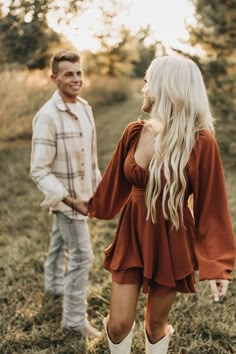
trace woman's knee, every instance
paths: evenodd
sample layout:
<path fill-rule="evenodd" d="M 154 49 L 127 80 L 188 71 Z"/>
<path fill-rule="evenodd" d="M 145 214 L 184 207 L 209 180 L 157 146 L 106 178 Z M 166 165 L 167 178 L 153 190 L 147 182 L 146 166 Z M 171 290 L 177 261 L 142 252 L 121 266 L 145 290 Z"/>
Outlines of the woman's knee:
<path fill-rule="evenodd" d="M 160 320 L 149 319 L 149 321 L 146 317 L 145 324 L 146 328 L 149 333 L 155 333 L 155 332 L 163 330 L 163 327 L 164 329 L 166 325 L 167 327 L 167 321 L 163 320 L 164 321 Z"/>
<path fill-rule="evenodd" d="M 132 329 L 133 323 L 128 319 L 123 318 L 112 320 L 110 317 L 108 324 L 108 330 L 109 334 L 111 337 L 111 339 L 115 339 L 114 341 L 119 338 L 124 337 L 125 338 L 131 330 Z"/>
<path fill-rule="evenodd" d="M 167 334 L 169 330 L 167 321 L 155 320 L 147 321 L 146 319 L 145 324 L 145 329 L 150 342 L 152 343 L 156 343 L 157 342 Z"/>

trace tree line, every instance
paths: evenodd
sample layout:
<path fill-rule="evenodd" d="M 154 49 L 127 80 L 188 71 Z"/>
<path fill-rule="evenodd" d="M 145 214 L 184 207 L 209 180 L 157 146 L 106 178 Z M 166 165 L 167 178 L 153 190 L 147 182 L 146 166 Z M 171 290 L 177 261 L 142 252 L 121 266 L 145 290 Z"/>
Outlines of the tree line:
<path fill-rule="evenodd" d="M 203 73 L 208 89 L 214 114 L 224 124 L 220 124 L 222 142 L 221 146 L 224 151 L 230 154 L 236 154 L 236 142 L 228 140 L 228 136 L 235 136 L 236 130 L 235 124 L 236 116 L 236 0 L 217 0 L 213 1 L 203 0 L 189 0 L 194 4 L 196 24 L 188 26 L 189 36 L 188 44 L 202 50 L 203 54 L 192 56 L 188 53 L 184 53 L 174 48 L 173 50 L 183 55 L 191 57 L 198 63 Z M 48 64 L 52 53 L 59 48 L 73 49 L 72 44 L 48 25 L 48 15 L 52 12 L 57 15 L 58 24 L 63 22 L 69 25 L 72 18 L 81 14 L 90 6 L 94 6 L 94 2 L 90 0 L 70 0 L 60 3 L 60 8 L 55 0 L 9 0 L 8 7 L 4 9 L 4 2 L 0 0 L 0 49 L 2 54 L 0 60 L 0 69 L 18 66 L 33 69 L 44 69 Z M 101 0 L 96 2 L 103 25 L 104 30 L 96 35 L 100 43 L 100 50 L 95 53 L 87 51 L 83 53 L 86 74 L 90 75 L 95 72 L 100 75 L 114 77 L 124 76 L 133 77 L 143 77 L 145 71 L 155 54 L 164 55 L 166 50 L 160 41 L 154 41 L 150 44 L 145 44 L 145 39 L 151 35 L 150 27 L 142 28 L 133 35 L 128 28 L 114 26 L 115 18 L 124 6 L 119 0 L 111 0 L 112 6 L 106 8 Z M 111 41 L 111 37 L 114 32 L 118 41 Z"/>
<path fill-rule="evenodd" d="M 47 66 L 52 55 L 58 48 L 71 49 L 75 49 L 71 43 L 60 34 L 48 26 L 48 16 L 50 13 L 57 17 L 58 26 L 63 22 L 69 26 L 73 16 L 79 17 L 88 7 L 93 5 L 91 0 L 70 0 L 65 2 L 63 8 L 59 8 L 55 0 L 10 0 L 4 14 L 3 0 L 0 0 L 1 7 L 0 8 L 0 48 L 2 55 L 0 59 L 0 64 L 1 68 L 18 67 L 26 67 L 31 70 L 36 69 L 43 69 Z M 97 73 L 114 77 L 125 75 L 133 77 L 138 77 L 143 76 L 143 68 L 148 66 L 151 60 L 155 55 L 157 43 L 150 44 L 148 47 L 144 46 L 144 39 L 150 35 L 150 27 L 143 28 L 133 36 L 128 29 L 123 26 L 118 27 L 114 25 L 114 20 L 121 9 L 122 5 L 119 0 L 111 0 L 112 5 L 107 9 L 102 6 L 102 1 L 97 2 L 97 10 L 103 23 L 103 31 L 95 35 L 100 43 L 100 50 L 95 54 L 88 51 L 83 54 L 87 59 L 85 69 L 88 74 L 92 73 L 95 68 Z M 111 45 L 110 41 L 115 28 L 115 35 L 118 40 Z"/>

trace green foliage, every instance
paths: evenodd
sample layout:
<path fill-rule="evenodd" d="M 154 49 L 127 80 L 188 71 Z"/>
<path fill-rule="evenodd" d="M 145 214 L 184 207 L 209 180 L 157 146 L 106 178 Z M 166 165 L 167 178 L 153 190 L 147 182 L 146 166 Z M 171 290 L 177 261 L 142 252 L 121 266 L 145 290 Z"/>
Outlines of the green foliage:
<path fill-rule="evenodd" d="M 142 28 L 136 33 L 132 34 L 130 30 L 122 25 L 117 24 L 116 20 L 121 11 L 125 11 L 125 5 L 119 0 L 115 0 L 105 3 L 99 1 L 95 3 L 90 0 L 71 0 L 59 3 L 54 0 L 9 0 L 8 11 L 4 16 L 0 9 L 0 49 L 2 53 L 0 64 L 3 68 L 14 67 L 17 65 L 25 67 L 26 66 L 30 69 L 42 69 L 47 66 L 52 55 L 57 50 L 62 49 L 70 49 L 63 36 L 50 29 L 48 25 L 48 15 L 53 16 L 58 25 L 63 24 L 69 26 L 72 20 L 79 19 L 79 15 L 93 6 L 97 10 L 101 28 L 93 32 L 100 45 L 100 49 L 96 54 L 89 52 L 84 52 L 85 62 L 85 68 L 86 72 L 89 76 L 95 73 L 107 77 L 143 77 L 146 69 L 156 53 L 159 42 L 154 43 L 147 45 L 146 40 L 151 34 L 150 27 Z"/>
<path fill-rule="evenodd" d="M 137 52 L 137 58 L 133 60 L 134 72 L 134 76 L 138 78 L 143 78 L 146 70 L 148 67 L 150 63 L 156 55 L 157 50 L 157 46 L 160 42 L 155 42 L 148 45 L 145 45 L 145 41 L 150 35 L 150 27 L 148 26 L 145 28 L 141 28 L 139 32 L 137 33 L 135 37 L 136 39 L 136 43 L 135 47 Z"/>
<path fill-rule="evenodd" d="M 126 27 L 121 27 L 119 33 L 120 41 L 111 45 L 109 42 L 109 37 L 103 37 L 101 50 L 95 53 L 92 53 L 88 51 L 84 52 L 83 58 L 84 56 L 83 64 L 86 74 L 90 76 L 95 73 L 102 76 L 112 77 L 115 78 L 120 77 L 143 78 L 145 74 L 145 71 L 156 54 L 157 48 L 159 42 L 155 42 L 148 45 L 145 42 L 146 38 L 150 35 L 150 28 L 141 28 L 137 33 L 133 34 Z"/>
<path fill-rule="evenodd" d="M 93 4 L 97 11 L 101 26 L 97 28 L 94 28 L 94 37 L 98 40 L 100 49 L 95 53 L 86 50 L 83 54 L 83 67 L 87 75 L 90 76 L 95 74 L 104 77 L 116 78 L 123 77 L 143 77 L 146 69 L 150 62 L 156 54 L 157 46 L 158 42 L 147 45 L 146 40 L 151 34 L 151 30 L 149 26 L 140 29 L 136 33 L 132 33 L 130 29 L 122 25 L 117 24 L 117 18 L 120 14 L 122 12 L 128 11 L 129 2 L 125 5 L 119 0 L 113 0 L 108 2 L 99 1 Z"/>
<path fill-rule="evenodd" d="M 0 47 L 3 54 L 1 61 L 6 64 L 17 63 L 22 66 L 26 66 L 31 69 L 39 68 L 43 68 L 47 65 L 53 49 L 57 45 L 59 44 L 59 37 L 56 32 L 55 32 L 48 27 L 47 20 L 47 13 L 50 7 L 52 0 L 31 0 L 20 0 L 22 1 L 11 0 L 9 6 L 9 10 L 6 16 L 2 16 L 0 24 Z"/>
<path fill-rule="evenodd" d="M 201 57 L 200 62 L 208 86 L 211 90 L 210 98 L 213 104 L 213 108 L 217 115 L 221 116 L 224 121 L 229 121 L 236 120 L 236 59 L 236 50 L 235 46 L 236 38 L 236 0 L 219 1 L 210 2 L 206 0 L 194 0 L 196 11 L 197 26 L 189 27 L 190 33 L 190 44 L 200 46 L 205 51 L 205 55 Z M 217 99 L 223 97 L 225 99 Z"/>
<path fill-rule="evenodd" d="M 235 45 L 236 41 L 236 0 L 227 0 L 223 1 L 219 0 L 214 1 L 202 0 L 193 0 L 195 7 L 197 24 L 189 27 L 190 37 L 190 42 L 193 46 L 200 47 L 204 50 L 204 54 L 197 61 L 201 68 L 205 79 L 209 94 L 213 112 L 218 121 L 216 128 L 221 148 L 226 152 L 231 153 L 235 156 L 235 150 L 231 145 L 230 139 L 232 132 L 236 133 L 236 49 Z M 221 135 L 221 128 L 224 125 L 225 134 Z"/>
<path fill-rule="evenodd" d="M 122 31 L 122 38 L 120 42 L 112 45 L 107 44 L 103 43 L 102 49 L 97 53 L 85 52 L 84 55 L 84 65 L 85 71 L 89 76 L 95 73 L 102 76 L 111 77 L 129 76 L 129 77 L 133 75 L 133 62 L 137 57 L 137 51 L 135 47 L 133 39 L 130 34 L 128 30 L 124 29 Z"/>
<path fill-rule="evenodd" d="M 208 55 L 211 52 L 212 55 L 217 49 L 219 55 L 225 50 L 235 49 L 235 44 L 236 34 L 235 30 L 236 10 L 236 0 L 227 0 L 223 1 L 219 0 L 214 1 L 200 0 L 192 0 L 195 6 L 195 14 L 197 22 L 197 27 L 192 27 L 190 32 L 191 36 L 190 40 L 192 44 L 200 44 L 207 52 Z"/>

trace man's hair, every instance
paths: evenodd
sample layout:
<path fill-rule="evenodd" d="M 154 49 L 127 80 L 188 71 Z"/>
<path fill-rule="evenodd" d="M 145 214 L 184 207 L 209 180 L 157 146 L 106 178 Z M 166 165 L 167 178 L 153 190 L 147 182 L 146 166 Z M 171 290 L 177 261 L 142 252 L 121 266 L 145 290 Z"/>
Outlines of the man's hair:
<path fill-rule="evenodd" d="M 60 62 L 64 61 L 68 61 L 72 63 L 80 62 L 80 58 L 79 54 L 74 52 L 62 50 L 62 51 L 57 52 L 52 58 L 51 63 L 51 70 L 53 74 L 57 74 L 58 72 L 58 67 Z"/>

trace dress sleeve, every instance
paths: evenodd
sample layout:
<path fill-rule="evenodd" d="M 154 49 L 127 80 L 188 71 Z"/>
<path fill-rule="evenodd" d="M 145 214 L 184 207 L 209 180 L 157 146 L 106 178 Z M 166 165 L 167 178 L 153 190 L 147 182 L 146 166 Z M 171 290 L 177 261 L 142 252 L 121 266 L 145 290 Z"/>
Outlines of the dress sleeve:
<path fill-rule="evenodd" d="M 93 197 L 89 200 L 88 207 L 89 216 L 101 219 L 112 219 L 120 210 L 128 198 L 130 194 L 132 186 L 127 180 L 124 173 L 124 165 L 125 159 L 130 148 L 138 137 L 141 131 L 142 125 L 140 122 L 133 122 L 128 125 L 124 131 L 119 141 L 111 159 L 108 165 Z"/>
<path fill-rule="evenodd" d="M 234 267 L 235 257 L 235 242 L 228 203 L 223 169 L 219 149 L 214 137 L 207 131 L 200 132 L 200 133 L 193 152 L 192 182 L 194 198 L 194 215 L 196 232 L 195 241 L 195 252 L 197 257 L 199 268 L 199 280 L 212 279 L 227 279 L 231 280 L 231 273 Z"/>

